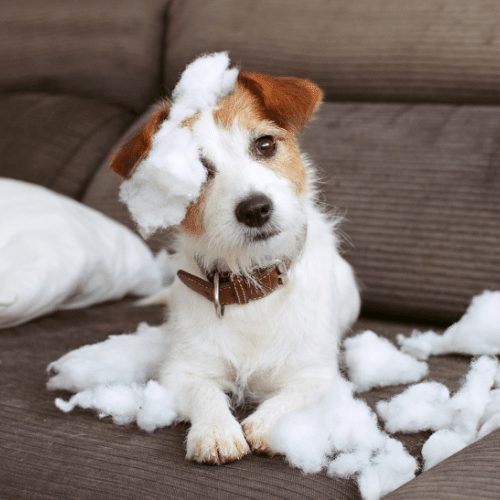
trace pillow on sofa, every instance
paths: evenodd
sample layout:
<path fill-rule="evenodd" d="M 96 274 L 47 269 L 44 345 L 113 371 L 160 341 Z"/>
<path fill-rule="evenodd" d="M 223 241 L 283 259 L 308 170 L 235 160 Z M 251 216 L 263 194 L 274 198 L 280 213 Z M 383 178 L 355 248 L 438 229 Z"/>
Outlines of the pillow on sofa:
<path fill-rule="evenodd" d="M 155 258 L 153 254 L 141 239 L 130 230 L 100 213 L 79 203 L 40 186 L 10 179 L 0 179 L 0 328 L 18 325 L 36 317 L 60 309 L 81 308 L 104 301 L 120 299 L 128 293 L 141 296 L 156 293 L 170 276 L 167 254 L 163 252 Z"/>

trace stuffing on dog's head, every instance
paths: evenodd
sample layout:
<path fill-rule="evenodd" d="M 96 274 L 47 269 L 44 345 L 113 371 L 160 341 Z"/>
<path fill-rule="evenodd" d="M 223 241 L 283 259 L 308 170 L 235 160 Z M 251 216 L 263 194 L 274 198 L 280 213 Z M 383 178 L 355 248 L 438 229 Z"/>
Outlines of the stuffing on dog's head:
<path fill-rule="evenodd" d="M 305 235 L 307 202 L 311 195 L 311 176 L 307 162 L 298 149 L 296 135 L 311 118 L 323 99 L 321 90 L 309 80 L 289 77 L 275 77 L 227 69 L 229 62 L 226 54 L 214 54 L 200 59 L 219 58 L 218 74 L 208 79 L 209 97 L 204 100 L 197 94 L 194 104 L 189 105 L 189 85 L 180 86 L 188 70 L 197 64 L 199 58 L 187 68 L 173 94 L 173 103 L 166 102 L 147 124 L 120 149 L 112 160 L 111 168 L 127 180 L 122 185 L 121 197 L 146 235 L 159 227 L 179 224 L 192 252 L 207 270 L 214 266 L 241 273 L 254 266 L 264 264 L 271 259 L 290 257 L 299 251 Z M 195 92 L 203 88 L 203 78 L 197 71 Z M 181 100 L 188 112 L 179 112 Z"/>

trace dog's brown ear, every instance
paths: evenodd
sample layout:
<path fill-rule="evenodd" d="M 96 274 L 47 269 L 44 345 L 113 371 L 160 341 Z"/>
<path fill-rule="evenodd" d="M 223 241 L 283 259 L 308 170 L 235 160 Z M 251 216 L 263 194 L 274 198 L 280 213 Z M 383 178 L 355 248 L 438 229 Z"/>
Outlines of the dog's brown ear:
<path fill-rule="evenodd" d="M 114 155 L 110 163 L 110 168 L 121 177 L 128 180 L 132 175 L 139 163 L 145 159 L 151 147 L 154 135 L 158 130 L 163 122 L 168 118 L 169 112 L 169 108 L 166 103 L 162 108 L 155 113 L 135 134 L 122 145 Z"/>
<path fill-rule="evenodd" d="M 319 87 L 308 79 L 289 77 L 275 77 L 254 73 L 240 72 L 238 79 L 239 83 L 249 90 L 259 99 L 265 119 L 271 120 L 284 129 L 294 132 L 300 131 L 307 122 L 311 119 L 313 114 L 319 107 L 322 101 L 323 93 Z"/>

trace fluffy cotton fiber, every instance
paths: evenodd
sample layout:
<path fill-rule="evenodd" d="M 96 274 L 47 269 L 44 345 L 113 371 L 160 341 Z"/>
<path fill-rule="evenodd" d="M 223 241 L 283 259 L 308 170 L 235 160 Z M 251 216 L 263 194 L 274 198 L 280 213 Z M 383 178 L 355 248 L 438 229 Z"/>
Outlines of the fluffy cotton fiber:
<path fill-rule="evenodd" d="M 339 377 L 328 395 L 316 404 L 303 411 L 286 416 L 279 421 L 272 433 L 270 441 L 273 451 L 285 455 L 290 464 L 309 473 L 317 472 L 327 467 L 328 474 L 343 477 L 357 476 L 362 497 L 366 500 L 375 500 L 413 478 L 417 467 L 416 461 L 408 453 L 399 442 L 389 437 L 378 428 L 376 416 L 363 401 L 353 398 L 353 385 Z"/>
<path fill-rule="evenodd" d="M 484 356 L 473 362 L 464 384 L 454 396 L 450 398 L 448 388 L 435 382 L 425 382 L 411 387 L 401 394 L 386 402 L 378 402 L 377 411 L 385 422 L 386 429 L 390 432 L 415 432 L 425 430 L 436 431 L 423 446 L 422 451 L 426 470 L 479 438 L 478 430 L 482 421 L 488 424 L 485 429 L 494 430 L 495 424 L 500 423 L 497 412 L 500 408 L 500 404 L 495 391 L 491 391 L 498 366 L 496 358 Z"/>
<path fill-rule="evenodd" d="M 230 60 L 227 53 L 216 53 L 200 57 L 187 66 L 173 92 L 173 100 L 168 117 L 155 135 L 148 155 L 137 167 L 130 180 L 123 181 L 120 192 L 120 198 L 127 206 L 133 218 L 137 223 L 143 236 L 147 237 L 159 229 L 179 224 L 184 219 L 188 205 L 198 198 L 202 186 L 206 179 L 206 172 L 200 160 L 198 148 L 189 128 L 180 126 L 182 122 L 207 108 L 215 106 L 220 99 L 233 91 L 238 74 L 237 68 L 228 69 Z"/>
<path fill-rule="evenodd" d="M 382 401 L 377 404 L 377 412 L 385 422 L 385 428 L 389 433 L 402 432 L 417 432 L 423 430 L 430 430 L 437 431 L 451 424 L 452 417 L 449 405 L 450 394 L 448 388 L 442 384 L 435 382 L 424 382 L 411 387 L 401 394 L 388 401 Z"/>
<path fill-rule="evenodd" d="M 99 385 L 76 394 L 67 402 L 58 398 L 55 403 L 58 408 L 65 412 L 70 412 L 77 406 L 82 408 L 95 410 L 100 418 L 111 416 L 116 425 L 126 425 L 135 421 L 141 429 L 151 432 L 158 428 L 164 427 L 173 423 L 177 416 L 173 394 L 157 382 L 152 380 L 145 384 L 121 384 Z"/>
<path fill-rule="evenodd" d="M 414 382 L 418 381 L 428 373 L 428 367 L 426 363 L 418 361 L 411 356 L 400 352 L 389 340 L 380 337 L 370 330 L 353 337 L 347 338 L 344 343 L 345 350 L 344 357 L 350 380 L 355 384 L 357 392 L 367 391 L 375 387 Z"/>
<path fill-rule="evenodd" d="M 464 316 L 460 320 L 445 331 L 442 336 L 430 331 L 425 333 L 415 332 L 409 338 L 399 335 L 397 340 L 403 351 L 423 360 L 432 355 L 436 355 L 452 353 L 460 353 L 472 355 L 480 355 L 485 354 L 496 355 L 500 354 L 500 291 L 484 291 L 481 295 L 474 297 Z"/>
<path fill-rule="evenodd" d="M 155 377 L 158 369 L 168 349 L 169 342 L 168 337 L 161 327 L 151 327 L 142 322 L 135 333 L 114 336 L 110 336 L 107 340 L 97 344 L 84 346 L 76 350 L 70 352 L 48 366 L 48 372 L 53 375 L 47 384 L 48 390 L 66 390 L 72 392 L 78 392 L 101 385 L 144 383 Z"/>
<path fill-rule="evenodd" d="M 69 353 L 48 366 L 48 372 L 54 374 L 47 384 L 48 390 L 66 390 L 77 393 L 67 402 L 61 399 L 56 399 L 56 406 L 64 412 L 71 412 L 76 406 L 96 411 L 99 417 L 111 416 L 115 424 L 124 425 L 135 421 L 140 428 L 149 431 L 171 424 L 176 418 L 174 396 L 154 380 L 168 348 L 168 335 L 159 327 L 151 327 L 143 322 L 135 333 L 113 336 L 101 343 L 85 346 Z"/>

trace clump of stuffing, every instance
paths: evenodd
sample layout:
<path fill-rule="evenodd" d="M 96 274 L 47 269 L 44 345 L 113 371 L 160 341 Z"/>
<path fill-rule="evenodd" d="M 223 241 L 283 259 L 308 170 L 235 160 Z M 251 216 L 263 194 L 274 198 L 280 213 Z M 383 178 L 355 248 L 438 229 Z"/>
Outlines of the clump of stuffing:
<path fill-rule="evenodd" d="M 474 362 L 463 386 L 450 400 L 450 404 L 453 417 L 451 425 L 447 428 L 438 431 L 429 438 L 422 448 L 422 454 L 425 464 L 425 469 L 428 469 L 476 440 L 479 423 L 490 401 L 490 391 L 493 385 L 495 375 L 498 365 L 498 360 L 484 356 Z"/>
<path fill-rule="evenodd" d="M 233 92 L 238 74 L 238 68 L 229 69 L 229 58 L 227 53 L 223 52 L 201 56 L 187 66 L 173 92 L 172 97 L 173 101 L 169 113 L 169 118 L 163 122 L 153 139 L 151 148 L 147 156 L 137 167 L 131 178 L 122 183 L 120 191 L 120 200 L 127 205 L 132 217 L 138 225 L 143 237 L 148 237 L 158 229 L 180 224 L 184 218 L 189 204 L 198 198 L 202 186 L 206 180 L 206 171 L 200 160 L 198 147 L 189 128 L 180 126 L 182 122 L 207 108 L 215 106 L 220 99 Z"/>
<path fill-rule="evenodd" d="M 70 352 L 48 366 L 48 373 L 52 375 L 47 385 L 48 390 L 66 390 L 72 392 L 79 392 L 99 385 L 145 383 L 155 377 L 168 349 L 169 339 L 162 327 L 152 327 L 142 322 L 135 333 L 111 336 L 105 341 L 92 345 L 87 345 Z"/>
<path fill-rule="evenodd" d="M 500 427 L 500 389 L 495 389 L 490 392 L 490 400 L 486 408 L 484 413 L 479 422 L 478 440 L 485 436 L 489 434 Z"/>
<path fill-rule="evenodd" d="M 385 422 L 386 430 L 390 432 L 416 432 L 424 430 L 431 430 L 435 431 L 423 446 L 422 451 L 426 470 L 486 434 L 478 429 L 487 425 L 486 429 L 494 430 L 495 424 L 500 423 L 497 412 L 500 408 L 500 401 L 495 391 L 491 391 L 498 366 L 496 358 L 483 356 L 471 363 L 471 368 L 461 389 L 451 399 L 447 388 L 435 382 L 425 382 L 411 387 L 401 394 L 386 402 L 378 402 L 377 411 Z"/>
<path fill-rule="evenodd" d="M 452 353 L 459 353 L 473 355 L 480 355 L 484 354 L 495 355 L 500 354 L 500 291 L 485 291 L 480 295 L 474 297 L 464 316 L 460 320 L 445 331 L 443 335 L 439 335 L 431 331 L 423 333 L 415 332 L 408 338 L 402 335 L 397 336 L 397 340 L 403 351 L 410 354 L 418 359 L 425 360 L 431 355 L 436 355 Z"/>
<path fill-rule="evenodd" d="M 48 372 L 53 374 L 47 385 L 49 390 L 65 390 L 76 393 L 68 402 L 56 398 L 56 406 L 64 412 L 69 412 L 78 406 L 82 408 L 96 411 L 100 418 L 110 416 L 117 425 L 125 425 L 135 421 L 140 428 L 149 432 L 171 424 L 176 418 L 174 395 L 154 380 L 169 348 L 169 341 L 165 331 L 160 327 L 152 327 L 142 322 L 135 333 L 111 336 L 105 341 L 92 345 L 84 346 L 67 354 L 48 366 Z"/>
<path fill-rule="evenodd" d="M 164 427 L 172 424 L 177 417 L 174 398 L 172 393 L 155 381 L 151 380 L 146 384 L 123 384 L 99 385 L 77 393 L 67 402 L 59 398 L 54 402 L 61 411 L 69 412 L 78 406 L 82 408 L 96 411 L 99 418 L 112 417 L 114 423 L 118 425 L 127 425 L 135 421 L 142 430 L 151 432 L 158 428 Z"/>
<path fill-rule="evenodd" d="M 367 391 L 373 388 L 406 383 L 416 382 L 428 374 L 428 365 L 424 362 L 418 361 L 411 356 L 401 352 L 388 340 L 377 335 L 371 331 L 366 331 L 354 337 L 348 338 L 344 341 L 344 359 L 347 367 L 350 381 L 355 384 L 357 392 Z"/>
<path fill-rule="evenodd" d="M 423 430 L 431 430 L 436 431 L 451 424 L 452 417 L 449 405 L 450 394 L 448 388 L 442 384 L 432 381 L 430 382 L 423 382 L 410 387 L 404 392 L 394 397 L 389 401 L 380 401 L 376 406 L 377 412 L 384 421 L 386 430 L 391 433 L 402 432 L 417 432 Z"/>
<path fill-rule="evenodd" d="M 378 428 L 376 416 L 364 402 L 353 397 L 353 385 L 339 377 L 333 386 L 329 394 L 317 403 L 302 411 L 291 414 L 282 418 L 275 427 L 270 438 L 270 444 L 273 451 L 284 455 L 290 464 L 308 473 L 316 473 L 326 468 L 329 475 L 345 477 L 357 477 L 362 497 L 366 500 L 375 500 L 415 477 L 417 466 L 415 459 L 409 455 L 400 442 L 388 436 Z"/>

